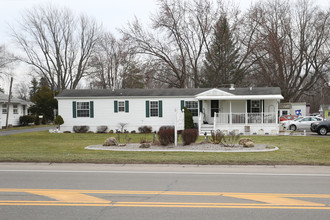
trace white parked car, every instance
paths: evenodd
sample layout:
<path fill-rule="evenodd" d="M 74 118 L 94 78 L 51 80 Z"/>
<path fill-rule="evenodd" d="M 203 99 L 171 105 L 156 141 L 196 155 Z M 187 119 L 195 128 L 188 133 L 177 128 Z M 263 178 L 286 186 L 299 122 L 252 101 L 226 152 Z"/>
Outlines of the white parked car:
<path fill-rule="evenodd" d="M 309 131 L 310 129 L 311 124 L 315 122 L 321 121 L 324 120 L 320 117 L 312 116 L 307 116 L 303 117 L 298 117 L 298 118 L 288 122 L 284 124 L 282 124 L 284 128 L 294 131 L 299 130 L 304 130 Z"/>

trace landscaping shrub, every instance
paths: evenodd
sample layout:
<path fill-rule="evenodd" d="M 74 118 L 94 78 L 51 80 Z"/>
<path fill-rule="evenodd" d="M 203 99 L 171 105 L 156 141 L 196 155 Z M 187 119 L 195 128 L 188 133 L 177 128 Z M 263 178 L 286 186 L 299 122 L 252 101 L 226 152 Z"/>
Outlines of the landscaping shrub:
<path fill-rule="evenodd" d="M 195 143 L 198 137 L 198 130 L 196 129 L 186 129 L 184 130 L 183 130 L 182 134 L 183 144 L 186 145 L 190 145 L 191 143 Z"/>
<path fill-rule="evenodd" d="M 61 115 L 57 115 L 54 121 L 55 124 L 59 126 L 63 124 L 64 122 L 63 117 L 62 119 Z"/>
<path fill-rule="evenodd" d="M 222 131 L 218 130 L 215 131 L 211 130 L 211 142 L 214 144 L 220 144 L 222 141 L 225 135 Z"/>
<path fill-rule="evenodd" d="M 27 115 L 23 116 L 20 116 L 19 121 L 22 126 L 26 126 L 30 123 L 33 123 L 35 120 L 35 116 L 31 115 Z"/>
<path fill-rule="evenodd" d="M 35 118 L 34 124 L 36 125 L 40 125 L 40 120 L 38 115 L 36 115 Z"/>
<path fill-rule="evenodd" d="M 137 132 L 134 130 L 132 130 L 131 133 L 134 134 Z"/>
<path fill-rule="evenodd" d="M 89 129 L 89 126 L 84 126 L 86 125 L 82 126 L 73 126 L 73 131 L 76 133 L 87 133 Z"/>
<path fill-rule="evenodd" d="M 41 122 L 41 124 L 46 125 L 47 124 L 47 120 L 45 115 L 43 115 Z"/>
<path fill-rule="evenodd" d="M 163 130 L 174 129 L 174 126 L 171 126 L 167 125 L 165 126 L 161 126 L 159 129 L 159 131 Z"/>
<path fill-rule="evenodd" d="M 184 117 L 185 129 L 193 129 L 194 127 L 193 117 L 189 110 L 185 107 L 183 108 L 184 110 L 184 115 L 185 113 Z"/>
<path fill-rule="evenodd" d="M 161 145 L 167 146 L 167 145 L 175 143 L 174 142 L 174 134 L 175 130 L 172 128 L 170 129 L 160 129 L 158 132 L 158 140 L 160 141 Z"/>
<path fill-rule="evenodd" d="M 97 127 L 97 131 L 95 132 L 100 133 L 106 133 L 106 130 L 109 128 L 107 126 L 103 125 L 104 126 L 99 126 Z"/>
<path fill-rule="evenodd" d="M 150 126 L 140 126 L 138 129 L 139 133 L 146 133 L 144 134 L 148 133 L 151 133 L 152 131 L 152 127 Z"/>

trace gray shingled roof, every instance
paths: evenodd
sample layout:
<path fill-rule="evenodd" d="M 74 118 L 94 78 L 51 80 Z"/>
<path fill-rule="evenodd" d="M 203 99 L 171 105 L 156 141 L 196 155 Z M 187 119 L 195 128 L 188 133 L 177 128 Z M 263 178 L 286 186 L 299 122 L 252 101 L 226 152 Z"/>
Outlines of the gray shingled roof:
<path fill-rule="evenodd" d="M 11 103 L 18 103 L 23 104 L 27 104 L 30 103 L 26 101 L 15 97 L 12 97 L 11 99 Z M 8 98 L 10 96 L 1 92 L 0 93 L 0 103 L 6 103 L 8 102 Z"/>
<path fill-rule="evenodd" d="M 189 96 L 193 96 L 209 90 L 213 88 L 187 88 L 183 89 L 177 88 L 167 88 L 165 89 L 119 89 L 114 91 L 106 89 L 101 90 L 95 89 L 85 89 L 67 90 L 63 90 L 59 95 L 55 96 L 59 98 L 72 97 L 131 97 L 142 96 L 149 97 L 172 96 L 181 96 L 185 97 Z M 235 88 L 235 90 L 229 90 L 229 88 L 217 88 L 220 90 L 236 95 L 281 95 L 281 91 L 279 87 L 253 87 L 251 91 L 250 88 Z"/>

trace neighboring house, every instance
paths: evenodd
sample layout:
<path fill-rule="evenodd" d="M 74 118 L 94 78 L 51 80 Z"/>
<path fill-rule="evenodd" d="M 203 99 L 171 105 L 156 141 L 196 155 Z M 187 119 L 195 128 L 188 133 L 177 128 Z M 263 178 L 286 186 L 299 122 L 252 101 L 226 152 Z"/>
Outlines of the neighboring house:
<path fill-rule="evenodd" d="M 283 98 L 281 94 L 280 88 L 251 88 L 231 88 L 195 88 L 179 89 L 175 88 L 163 89 L 133 89 L 105 90 L 65 90 L 56 97 L 58 101 L 59 113 L 64 119 L 64 123 L 61 127 L 61 131 L 72 131 L 74 126 L 78 126 L 85 125 L 89 126 L 91 131 L 96 131 L 98 126 L 108 126 L 108 129 L 116 130 L 121 128 L 120 124 L 125 124 L 124 129 L 137 131 L 139 127 L 144 125 L 151 126 L 155 132 L 163 125 L 174 125 L 176 116 L 176 110 L 180 110 L 184 105 L 192 113 L 194 122 L 202 135 L 206 131 L 221 129 L 229 131 L 237 129 L 240 133 L 249 132 L 253 133 L 262 130 L 266 132 L 278 133 L 279 128 L 278 123 L 278 103 Z"/>
<path fill-rule="evenodd" d="M 330 119 L 330 104 L 324 104 L 326 105 L 321 105 L 319 109 L 322 109 L 322 117 L 323 115 L 324 113 L 324 118 L 328 119 L 329 117 Z"/>
<path fill-rule="evenodd" d="M 13 97 L 10 102 L 9 109 L 8 125 L 16 126 L 19 125 L 19 120 L 20 116 L 26 115 L 28 112 L 28 108 L 30 105 L 30 103 L 24 100 L 23 100 Z M 8 99 L 9 95 L 3 94 L 5 93 L 0 92 L 0 129 L 6 126 L 7 111 L 8 103 Z"/>
<path fill-rule="evenodd" d="M 290 115 L 305 116 L 309 116 L 310 114 L 310 108 L 309 104 L 306 104 L 306 102 L 300 102 L 298 103 L 279 103 L 279 114 L 280 116 L 285 115 Z"/>

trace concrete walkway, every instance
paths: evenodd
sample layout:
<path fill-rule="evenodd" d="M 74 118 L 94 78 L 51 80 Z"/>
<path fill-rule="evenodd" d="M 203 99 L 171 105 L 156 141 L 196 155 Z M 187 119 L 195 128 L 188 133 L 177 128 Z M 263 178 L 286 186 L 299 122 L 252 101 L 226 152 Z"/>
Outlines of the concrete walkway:
<path fill-rule="evenodd" d="M 42 127 L 30 128 L 22 129 L 6 130 L 0 130 L 0 136 L 10 135 L 23 133 L 38 132 L 42 131 L 46 131 L 50 129 L 54 129 L 57 127 L 55 126 L 48 126 L 50 127 L 46 126 L 48 127 Z"/>

